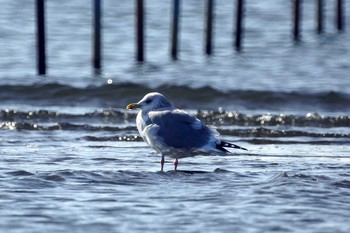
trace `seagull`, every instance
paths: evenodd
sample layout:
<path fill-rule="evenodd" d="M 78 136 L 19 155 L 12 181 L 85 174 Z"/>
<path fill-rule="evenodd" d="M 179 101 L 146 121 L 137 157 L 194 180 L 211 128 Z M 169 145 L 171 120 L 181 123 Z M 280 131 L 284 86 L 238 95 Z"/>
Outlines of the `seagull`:
<path fill-rule="evenodd" d="M 175 159 L 174 164 L 174 171 L 176 172 L 178 164 L 178 159 L 198 155 L 226 155 L 231 153 L 224 147 L 246 150 L 247 149 L 226 141 L 220 140 L 218 132 L 214 129 L 207 126 L 199 119 L 183 110 L 178 109 L 163 95 L 156 92 L 146 94 L 138 103 L 131 103 L 126 106 L 126 110 L 139 109 L 136 119 L 136 124 L 140 135 L 148 145 L 161 154 L 161 171 L 163 171 L 164 163 L 164 157 L 168 156 Z"/>

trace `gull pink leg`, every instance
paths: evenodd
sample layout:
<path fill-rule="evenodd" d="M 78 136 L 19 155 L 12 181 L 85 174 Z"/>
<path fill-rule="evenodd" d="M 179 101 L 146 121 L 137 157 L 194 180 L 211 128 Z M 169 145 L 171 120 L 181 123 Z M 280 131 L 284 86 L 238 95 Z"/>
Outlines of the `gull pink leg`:
<path fill-rule="evenodd" d="M 163 173 L 164 161 L 164 157 L 163 154 L 160 161 L 161 165 L 161 170 Z"/>
<path fill-rule="evenodd" d="M 174 164 L 174 172 L 178 171 L 177 170 L 178 163 L 178 159 L 175 159 Z"/>

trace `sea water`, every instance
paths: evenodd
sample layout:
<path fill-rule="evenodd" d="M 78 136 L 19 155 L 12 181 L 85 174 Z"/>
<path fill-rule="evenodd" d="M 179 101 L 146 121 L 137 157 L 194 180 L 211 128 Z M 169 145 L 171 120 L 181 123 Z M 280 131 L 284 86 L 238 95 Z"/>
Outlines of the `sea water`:
<path fill-rule="evenodd" d="M 210 57 L 203 56 L 204 40 L 204 3 L 200 1 L 182 1 L 179 61 L 170 60 L 168 47 L 171 1 L 146 1 L 146 63 L 135 64 L 134 31 L 134 1 L 103 1 L 103 67 L 101 76 L 94 76 L 91 67 L 91 4 L 81 0 L 71 1 L 47 1 L 47 43 L 48 75 L 44 77 L 35 76 L 35 20 L 34 1 L 0 1 L 0 71 L 0 232 L 271 232 L 350 232 L 350 94 L 348 32 L 338 33 L 333 26 L 334 7 L 327 2 L 326 32 L 322 35 L 315 35 L 314 1 L 304 1 L 303 7 L 302 40 L 295 44 L 291 37 L 291 3 L 287 1 L 246 1 L 245 24 L 242 53 L 235 52 L 232 46 L 234 3 L 226 1 L 217 1 L 215 9 L 214 42 L 214 55 Z M 137 101 L 150 91 L 158 91 L 164 94 L 177 106 L 195 115 L 209 125 L 215 126 L 223 138 L 248 149 L 248 151 L 232 150 L 230 156 L 200 156 L 181 159 L 177 173 L 173 172 L 173 161 L 166 157 L 165 172 L 160 172 L 159 156 L 140 138 L 135 126 L 136 111 L 125 111 L 126 104 Z"/>

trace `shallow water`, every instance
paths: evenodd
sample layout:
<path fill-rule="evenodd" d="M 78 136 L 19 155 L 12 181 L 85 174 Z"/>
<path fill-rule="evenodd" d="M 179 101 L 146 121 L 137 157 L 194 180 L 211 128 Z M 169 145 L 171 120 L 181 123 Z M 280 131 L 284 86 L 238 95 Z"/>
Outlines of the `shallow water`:
<path fill-rule="evenodd" d="M 105 113 L 67 114 L 53 114 L 51 118 L 44 113 L 12 113 L 12 123 L 2 124 L 1 157 L 1 228 L 15 232 L 34 232 L 41 231 L 60 232 L 66 230 L 78 232 L 120 231 L 144 232 L 144 230 L 162 232 L 169 229 L 174 232 L 197 232 L 206 229 L 213 231 L 239 231 L 258 232 L 262 231 L 293 232 L 348 232 L 350 193 L 350 156 L 348 127 L 333 128 L 323 125 L 317 119 L 309 122 L 312 126 L 300 126 L 296 129 L 289 124 L 261 126 L 261 122 L 245 126 L 234 126 L 229 122 L 216 124 L 223 137 L 249 149 L 247 152 L 236 151 L 232 156 L 203 156 L 181 159 L 179 166 L 180 171 L 174 174 L 172 161 L 167 159 L 164 173 L 159 171 L 159 157 L 138 136 L 133 121 L 134 113 L 105 110 Z M 256 116 L 245 116 L 247 125 Z M 114 117 L 100 118 L 114 112 Z M 212 113 L 213 117 L 224 113 Z M 207 119 L 209 124 L 216 121 Z M 295 131 L 303 133 L 295 135 Z"/>
<path fill-rule="evenodd" d="M 274 148 L 267 146 L 264 150 L 251 146 L 251 149 L 259 151 L 259 155 L 244 154 L 228 158 L 217 157 L 188 159 L 181 165 L 181 169 L 190 169 L 190 172 L 179 172 L 175 174 L 171 171 L 164 173 L 156 172 L 158 157 L 150 154 L 148 149 L 136 143 L 115 143 L 94 147 L 82 145 L 78 148 L 57 148 L 53 151 L 47 150 L 46 155 L 39 155 L 32 150 L 26 150 L 33 155 L 30 167 L 23 165 L 28 159 L 28 154 L 3 159 L 2 188 L 2 229 L 16 228 L 35 233 L 38 229 L 56 232 L 63 230 L 80 231 L 162 231 L 170 229 L 175 232 L 187 231 L 196 232 L 206 229 L 217 231 L 254 231 L 348 232 L 349 174 L 349 156 L 323 156 L 331 152 L 324 148 L 308 146 L 308 151 L 320 151 L 309 156 L 297 149 L 289 154 L 281 156 L 287 147 Z M 350 151 L 343 149 L 343 154 Z M 71 153 L 63 153 L 68 149 Z M 261 153 L 268 150 L 268 154 Z"/>
<path fill-rule="evenodd" d="M 290 5 L 282 1 L 247 1 L 243 54 L 232 50 L 232 3 L 217 0 L 214 57 L 203 57 L 203 3 L 199 1 L 183 1 L 183 14 L 181 28 L 180 61 L 170 61 L 168 51 L 169 1 L 147 1 L 147 62 L 142 65 L 134 63 L 133 13 L 134 5 L 128 1 L 104 1 L 104 55 L 102 76 L 94 76 L 91 71 L 90 36 L 90 20 L 91 6 L 83 1 L 47 1 L 48 29 L 48 76 L 39 78 L 35 74 L 34 1 L 0 1 L 0 30 L 1 34 L 0 87 L 0 231 L 13 232 L 216 232 L 349 232 L 350 202 L 350 86 L 348 58 L 350 54 L 348 47 L 349 32 L 337 33 L 333 27 L 331 3 L 327 5 L 326 33 L 320 36 L 314 34 L 314 1 L 305 1 L 302 40 L 298 45 L 292 42 L 290 32 Z M 150 149 L 138 135 L 135 125 L 136 112 L 123 110 L 127 103 L 138 101 L 146 92 L 161 91 L 177 106 L 185 109 L 210 125 L 214 125 L 224 139 L 245 147 L 249 151 L 234 151 L 229 157 L 199 156 L 180 160 L 179 171 L 174 175 L 172 159 L 166 158 L 165 172 L 160 172 L 159 156 Z"/>

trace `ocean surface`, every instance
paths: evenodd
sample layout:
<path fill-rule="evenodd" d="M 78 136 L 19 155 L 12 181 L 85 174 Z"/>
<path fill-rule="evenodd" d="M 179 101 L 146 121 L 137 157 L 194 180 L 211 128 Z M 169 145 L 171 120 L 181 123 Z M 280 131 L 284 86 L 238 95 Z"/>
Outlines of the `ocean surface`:
<path fill-rule="evenodd" d="M 171 1 L 146 0 L 146 63 L 135 63 L 134 12 L 134 1 L 103 1 L 103 67 L 100 75 L 95 75 L 91 65 L 91 1 L 75 0 L 46 1 L 48 76 L 36 76 L 35 23 L 34 0 L 18 1 L 0 0 L 0 232 L 218 232 L 350 232 L 350 48 L 350 23 L 347 17 L 345 32 L 338 32 L 334 25 L 334 1 L 327 1 L 325 31 L 321 36 L 315 33 L 315 1 L 303 1 L 302 38 L 297 43 L 292 40 L 291 1 L 276 0 L 266 1 L 246 1 L 245 26 L 242 51 L 238 53 L 233 48 L 233 23 L 234 1 L 215 1 L 214 54 L 209 57 L 204 55 L 204 1 L 182 1 L 179 60 L 172 61 L 169 54 L 169 32 Z M 151 90 L 163 93 L 179 108 L 184 109 L 218 130 L 223 138 L 248 149 L 248 151 L 232 150 L 231 156 L 200 156 L 181 159 L 177 173 L 173 172 L 172 160 L 166 157 L 165 172 L 160 172 L 159 156 L 139 137 L 135 124 L 136 111 L 124 110 L 127 103 L 136 102 Z M 345 4 L 346 12 L 350 12 L 350 4 Z"/>

